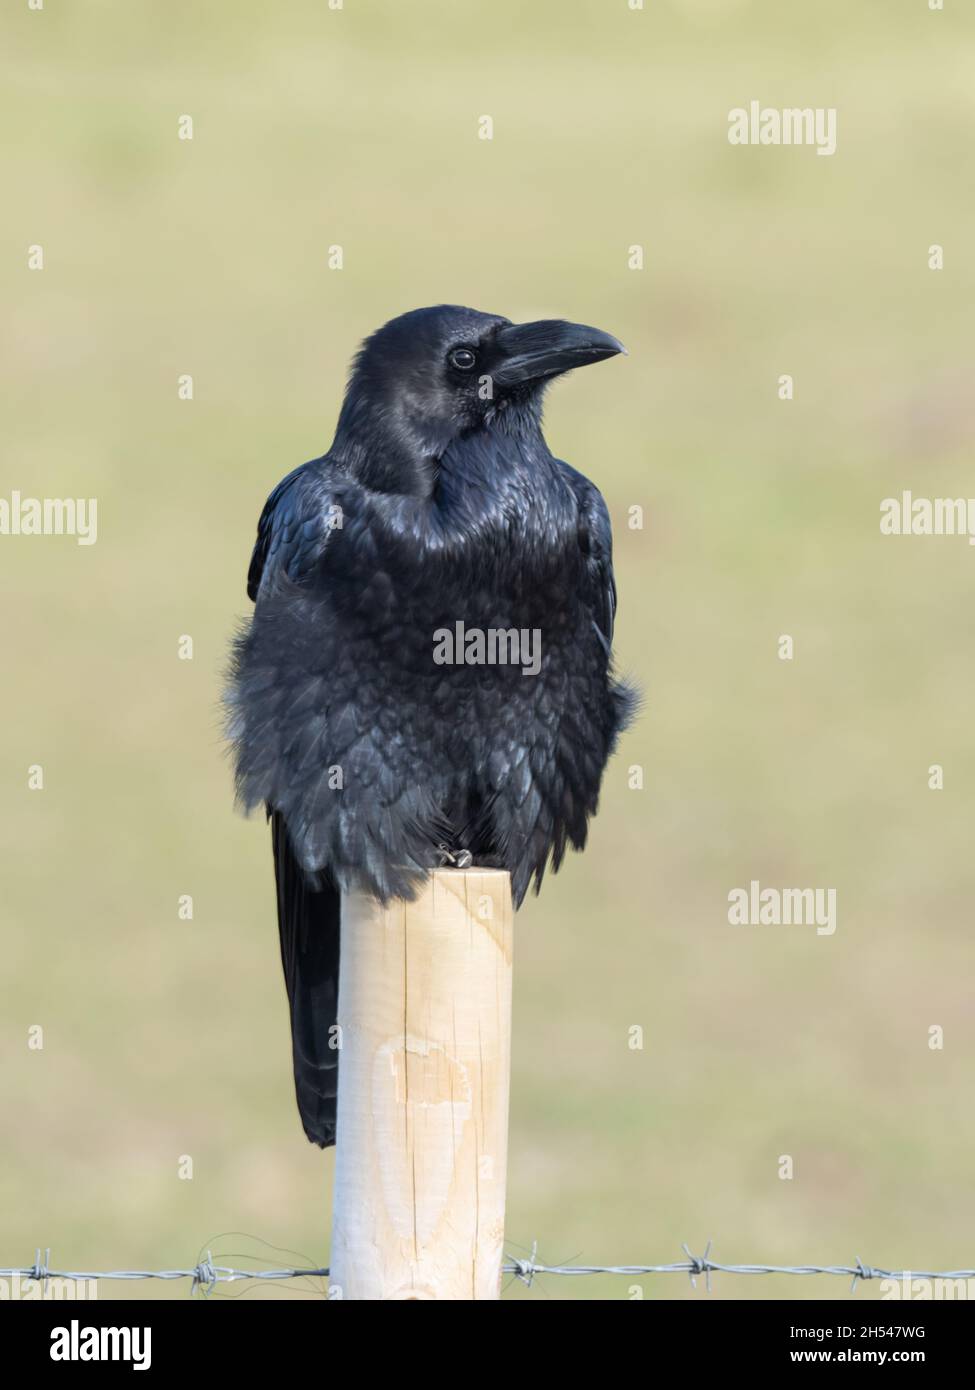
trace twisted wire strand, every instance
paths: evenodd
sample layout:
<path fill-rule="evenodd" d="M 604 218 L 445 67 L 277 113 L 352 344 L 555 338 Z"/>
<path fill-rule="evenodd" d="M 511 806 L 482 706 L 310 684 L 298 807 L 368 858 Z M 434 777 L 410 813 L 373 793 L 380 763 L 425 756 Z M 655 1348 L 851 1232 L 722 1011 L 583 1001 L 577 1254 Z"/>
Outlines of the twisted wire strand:
<path fill-rule="evenodd" d="M 605 1275 L 636 1277 L 661 1274 L 686 1274 L 695 1288 L 697 1278 L 703 1276 L 709 1293 L 712 1274 L 751 1276 L 771 1275 L 851 1277 L 850 1293 L 855 1292 L 858 1282 L 879 1279 L 975 1280 L 975 1268 L 940 1271 L 911 1269 L 897 1271 L 864 1262 L 858 1255 L 854 1264 L 818 1265 L 779 1265 L 756 1263 L 729 1263 L 712 1260 L 710 1239 L 701 1255 L 694 1255 L 685 1243 L 682 1247 L 686 1258 L 672 1263 L 619 1265 L 563 1264 L 550 1265 L 538 1259 L 536 1243 L 528 1257 L 509 1258 L 501 1269 L 530 1287 L 538 1276 L 575 1277 Z M 17 1278 L 43 1284 L 53 1279 L 79 1281 L 190 1280 L 190 1295 L 210 1296 L 220 1284 L 242 1281 L 285 1281 L 310 1277 L 328 1278 L 328 1267 L 303 1267 L 244 1269 L 216 1264 L 210 1251 L 192 1267 L 178 1269 L 85 1271 L 59 1270 L 50 1267 L 50 1247 L 43 1252 L 38 1246 L 32 1266 L 0 1268 L 0 1278 Z"/>

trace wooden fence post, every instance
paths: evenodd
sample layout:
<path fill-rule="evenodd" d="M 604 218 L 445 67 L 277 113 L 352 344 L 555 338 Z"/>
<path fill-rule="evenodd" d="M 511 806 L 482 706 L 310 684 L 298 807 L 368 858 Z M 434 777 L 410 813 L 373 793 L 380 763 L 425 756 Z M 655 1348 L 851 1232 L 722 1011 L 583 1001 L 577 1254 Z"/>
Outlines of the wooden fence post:
<path fill-rule="evenodd" d="M 509 875 L 503 871 L 475 868 L 434 871 L 416 901 L 382 907 L 365 895 L 347 894 L 342 905 L 339 1017 L 341 1046 L 330 1285 L 342 1299 L 498 1299 L 500 1285 L 504 1221 L 509 1087 L 513 922 Z"/>

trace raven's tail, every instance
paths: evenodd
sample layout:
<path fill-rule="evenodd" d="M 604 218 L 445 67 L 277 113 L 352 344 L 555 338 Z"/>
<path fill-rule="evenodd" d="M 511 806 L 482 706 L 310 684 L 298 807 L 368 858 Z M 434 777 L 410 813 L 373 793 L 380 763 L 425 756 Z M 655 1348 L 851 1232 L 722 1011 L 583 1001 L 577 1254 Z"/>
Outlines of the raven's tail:
<path fill-rule="evenodd" d="M 339 1051 L 334 1030 L 337 1020 L 340 932 L 340 893 L 330 881 L 317 888 L 309 883 L 293 852 L 282 814 L 271 812 L 281 952 L 291 1016 L 294 1072 L 298 1107 L 307 1139 L 324 1148 L 335 1143 Z"/>

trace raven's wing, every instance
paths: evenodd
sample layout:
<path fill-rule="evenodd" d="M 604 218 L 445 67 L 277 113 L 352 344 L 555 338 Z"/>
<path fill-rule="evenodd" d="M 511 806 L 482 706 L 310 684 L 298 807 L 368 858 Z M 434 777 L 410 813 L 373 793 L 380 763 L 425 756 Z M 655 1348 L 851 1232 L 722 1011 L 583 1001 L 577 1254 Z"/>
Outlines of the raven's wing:
<path fill-rule="evenodd" d="M 298 1108 L 308 1140 L 324 1147 L 335 1142 L 339 1053 L 336 1046 L 340 933 L 340 894 L 327 873 L 310 882 L 297 860 L 284 814 L 268 803 L 275 871 L 280 948 L 290 1011 L 294 1076 Z M 273 592 L 278 575 L 299 582 L 320 556 L 328 536 L 328 495 L 320 460 L 316 460 L 293 471 L 272 491 L 262 512 L 248 574 L 247 591 L 253 601 Z"/>
<path fill-rule="evenodd" d="M 248 597 L 256 603 L 265 577 L 280 571 L 293 581 L 299 579 L 321 553 L 328 535 L 328 491 L 323 470 L 324 460 L 314 460 L 294 470 L 278 483 L 266 501 L 258 523 L 257 536 L 249 567 L 247 582 Z"/>
<path fill-rule="evenodd" d="M 617 602 L 617 595 L 612 560 L 612 530 L 608 509 L 600 491 L 582 474 L 560 460 L 564 475 L 575 495 L 579 506 L 578 533 L 580 548 L 585 557 L 592 586 L 590 598 L 593 604 L 593 624 L 608 657 L 611 651 Z"/>
<path fill-rule="evenodd" d="M 567 566 L 574 588 L 567 610 L 575 613 L 579 628 L 551 645 L 543 673 L 527 698 L 515 701 L 497 715 L 496 742 L 486 769 L 490 795 L 484 814 L 483 837 L 502 847 L 502 862 L 511 870 L 514 901 L 519 906 L 533 878 L 537 892 L 548 862 L 558 871 L 568 845 L 581 850 L 586 842 L 588 818 L 595 813 L 603 770 L 632 706 L 632 692 L 613 677 L 611 651 L 616 605 L 610 516 L 600 493 L 582 474 L 558 460 L 559 479 L 575 500 L 575 536 L 565 536 L 569 550 L 576 543 L 583 568 L 574 561 Z"/>
<path fill-rule="evenodd" d="M 580 544 L 587 559 L 587 567 L 592 585 L 593 618 L 592 624 L 606 655 L 606 673 L 609 683 L 609 708 L 612 714 L 606 757 L 614 750 L 619 734 L 628 726 L 638 711 L 641 697 L 638 687 L 628 680 L 614 677 L 612 646 L 617 605 L 617 594 L 612 559 L 612 528 L 607 506 L 599 490 L 583 475 L 563 464 L 580 504 L 579 534 Z"/>

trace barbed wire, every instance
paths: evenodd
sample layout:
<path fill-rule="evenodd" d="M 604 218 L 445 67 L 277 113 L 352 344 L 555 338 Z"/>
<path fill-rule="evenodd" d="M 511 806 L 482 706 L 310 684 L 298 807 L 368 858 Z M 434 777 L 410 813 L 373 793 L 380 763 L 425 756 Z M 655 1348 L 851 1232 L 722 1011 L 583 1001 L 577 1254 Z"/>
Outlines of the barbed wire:
<path fill-rule="evenodd" d="M 711 1293 L 711 1275 L 716 1273 L 747 1276 L 771 1275 L 852 1277 L 850 1293 L 854 1293 L 860 1280 L 888 1279 L 975 1280 L 975 1268 L 944 1271 L 914 1270 L 892 1270 L 864 1262 L 858 1255 L 853 1265 L 783 1265 L 726 1263 L 711 1259 L 711 1240 L 699 1257 L 682 1244 L 686 1259 L 666 1264 L 602 1265 L 562 1264 L 550 1265 L 538 1260 L 536 1242 L 527 1258 L 508 1257 L 501 1270 L 530 1287 L 538 1276 L 585 1276 L 608 1275 L 635 1277 L 662 1274 L 687 1274 L 694 1288 L 698 1277 L 704 1276 L 707 1292 Z M 154 1270 L 71 1271 L 50 1268 L 50 1247 L 42 1261 L 39 1247 L 31 1266 L 0 1268 L 0 1278 L 18 1278 L 46 1285 L 49 1280 L 89 1281 L 106 1280 L 191 1280 L 190 1295 L 210 1296 L 220 1284 L 242 1281 L 284 1281 L 308 1278 L 328 1278 L 327 1267 L 298 1267 L 250 1270 L 215 1264 L 210 1251 L 191 1268 Z"/>

